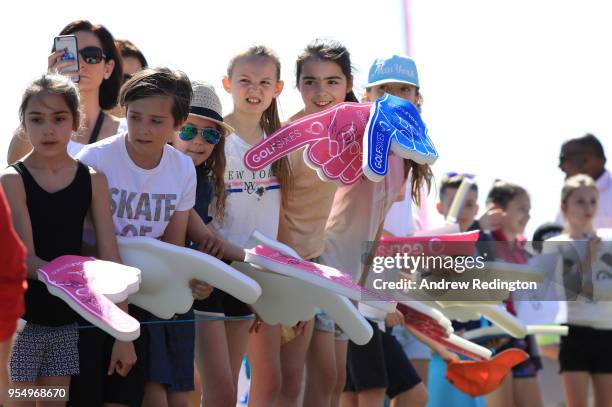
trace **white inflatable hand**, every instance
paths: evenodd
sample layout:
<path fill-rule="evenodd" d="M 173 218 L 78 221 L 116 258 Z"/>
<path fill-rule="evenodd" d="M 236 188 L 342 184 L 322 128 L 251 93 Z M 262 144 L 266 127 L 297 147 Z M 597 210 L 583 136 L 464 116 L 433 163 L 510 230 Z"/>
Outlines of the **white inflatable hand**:
<path fill-rule="evenodd" d="M 482 343 L 491 340 L 507 336 L 507 332 L 499 326 L 488 326 L 465 332 L 463 336 L 465 339 Z M 526 330 L 528 335 L 546 335 L 567 336 L 568 332 L 568 326 L 556 325 L 527 325 Z"/>
<path fill-rule="evenodd" d="M 332 290 L 339 288 L 335 285 L 329 284 L 321 286 L 319 280 L 324 280 L 319 277 L 310 279 L 299 274 L 293 276 L 262 270 L 261 266 L 256 268 L 249 264 L 234 262 L 233 266 L 260 283 L 263 294 L 252 306 L 263 320 L 270 324 L 280 323 L 284 325 L 293 326 L 298 322 L 312 319 L 318 308 L 322 309 L 339 325 L 352 341 L 358 344 L 364 344 L 369 341 L 373 333 L 371 326 L 348 299 Z M 274 240 L 268 238 L 255 230 L 245 247 L 251 248 L 261 244 L 271 247 L 284 254 L 299 259 L 299 255 L 290 247 Z M 314 281 L 317 285 L 309 281 Z"/>
<path fill-rule="evenodd" d="M 118 236 L 117 239 L 121 256 L 124 263 L 138 268 L 143 272 L 139 292 L 130 295 L 129 301 L 161 318 L 168 319 L 177 314 L 188 312 L 193 303 L 193 297 L 188 282 L 193 279 L 198 279 L 226 292 L 244 302 L 250 304 L 256 301 L 261 293 L 261 288 L 258 283 L 218 259 L 195 250 L 166 243 L 147 237 L 124 237 Z"/>
<path fill-rule="evenodd" d="M 308 321 L 314 317 L 318 308 L 322 309 L 336 322 L 354 343 L 364 345 L 369 341 L 373 333 L 372 328 L 348 299 L 333 292 L 294 278 L 256 268 L 248 263 L 235 262 L 231 265 L 241 272 L 257 281 L 262 289 L 262 295 L 251 305 L 257 313 L 266 323 L 273 325 L 279 323 L 290 327 L 301 321 Z"/>
<path fill-rule="evenodd" d="M 260 245 L 246 250 L 245 260 L 256 267 L 294 278 L 347 297 L 356 301 L 361 301 L 366 295 L 370 299 L 377 299 L 367 304 L 388 313 L 395 310 L 396 304 L 392 299 L 383 297 L 379 293 L 367 291 L 352 280 L 350 276 L 336 269 L 331 267 L 302 260 L 299 256 L 292 256 L 289 249 L 281 243 L 272 241 L 272 246 Z M 258 236 L 254 235 L 248 242 L 257 242 Z M 269 238 L 265 241 L 270 243 Z"/>

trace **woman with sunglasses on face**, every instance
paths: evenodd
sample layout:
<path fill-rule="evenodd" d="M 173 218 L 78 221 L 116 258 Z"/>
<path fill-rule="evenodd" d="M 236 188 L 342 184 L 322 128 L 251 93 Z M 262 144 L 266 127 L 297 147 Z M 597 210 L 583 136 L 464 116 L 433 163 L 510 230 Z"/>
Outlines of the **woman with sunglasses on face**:
<path fill-rule="evenodd" d="M 64 50 L 56 50 L 48 57 L 48 66 L 50 71 L 56 71 L 62 74 L 79 76 L 78 86 L 81 100 L 81 107 L 84 117 L 83 124 L 79 130 L 73 134 L 72 139 L 68 146 L 68 150 L 71 155 L 76 155 L 83 146 L 111 136 L 121 131 L 120 120 L 104 111 L 113 108 L 116 104 L 123 77 L 122 63 L 112 35 L 103 25 L 95 25 L 86 20 L 78 20 L 70 23 L 62 29 L 59 35 L 76 35 L 79 49 L 80 68 L 78 72 L 63 72 L 69 67 L 73 65 L 74 61 L 62 60 Z M 8 162 L 12 163 L 32 150 L 32 145 L 17 131 L 9 145 Z"/>

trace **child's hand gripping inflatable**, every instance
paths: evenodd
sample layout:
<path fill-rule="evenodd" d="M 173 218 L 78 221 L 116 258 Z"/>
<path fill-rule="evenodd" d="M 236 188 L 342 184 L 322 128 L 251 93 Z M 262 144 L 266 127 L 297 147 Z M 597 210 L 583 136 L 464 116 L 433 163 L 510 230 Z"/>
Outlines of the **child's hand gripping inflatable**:
<path fill-rule="evenodd" d="M 194 279 L 200 280 L 224 291 L 246 303 L 252 304 L 261 295 L 261 288 L 258 283 L 218 259 L 195 250 L 170 244 L 148 237 L 124 237 L 118 236 L 117 240 L 121 257 L 126 264 L 139 268 L 142 272 L 142 279 L 139 291 L 129 296 L 131 302 L 161 318 L 168 319 L 177 314 L 188 312 L 194 302 L 189 282 Z"/>
<path fill-rule="evenodd" d="M 308 115 L 287 125 L 270 135 L 260 143 L 249 150 L 245 155 L 244 160 L 246 167 L 254 171 L 262 169 L 273 162 L 299 148 L 306 147 L 304 154 L 304 160 L 308 166 L 316 171 L 321 179 L 325 181 L 333 181 L 343 185 L 349 185 L 355 182 L 363 175 L 361 167 L 362 151 L 362 139 L 368 118 L 371 105 L 345 102 L 319 113 Z"/>
<path fill-rule="evenodd" d="M 89 257 L 66 255 L 55 259 L 39 269 L 38 274 L 39 280 L 45 283 L 50 293 L 60 298 L 85 319 L 117 339 L 124 341 L 131 341 L 137 339 L 140 333 L 140 325 L 138 321 L 113 304 L 123 301 L 138 290 L 141 276 L 140 269 Z"/>
<path fill-rule="evenodd" d="M 406 298 L 398 304 L 397 308 L 404 316 L 405 322 L 408 327 L 419 332 L 439 344 L 452 351 L 477 360 L 485 360 L 491 358 L 491 350 L 471 342 L 453 334 L 453 328 L 450 320 L 444 316 L 441 312 L 422 303 L 411 299 Z"/>

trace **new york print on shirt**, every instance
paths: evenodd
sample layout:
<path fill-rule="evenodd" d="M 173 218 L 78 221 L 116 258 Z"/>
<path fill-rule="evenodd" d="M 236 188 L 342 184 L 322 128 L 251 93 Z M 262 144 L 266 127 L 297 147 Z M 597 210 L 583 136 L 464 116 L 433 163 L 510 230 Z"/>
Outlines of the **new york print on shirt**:
<path fill-rule="evenodd" d="M 260 171 L 240 170 L 227 170 L 227 191 L 228 195 L 235 193 L 245 193 L 249 195 L 257 194 L 258 200 L 262 198 L 267 191 L 278 189 L 280 188 L 279 183 L 272 173 L 272 169 L 268 168 Z"/>

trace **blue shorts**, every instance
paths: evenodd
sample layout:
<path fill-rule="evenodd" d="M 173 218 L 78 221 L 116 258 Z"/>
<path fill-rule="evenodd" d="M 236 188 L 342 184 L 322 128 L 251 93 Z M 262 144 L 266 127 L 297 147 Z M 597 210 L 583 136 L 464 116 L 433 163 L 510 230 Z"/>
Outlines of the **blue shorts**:
<path fill-rule="evenodd" d="M 542 369 L 542 363 L 538 351 L 534 336 L 532 335 L 527 335 L 524 339 L 511 338 L 509 342 L 497 349 L 496 354 L 511 348 L 517 348 L 526 352 L 530 356 L 527 360 L 513 367 L 512 372 L 514 378 L 532 378 L 537 376 L 537 372 Z"/>
<path fill-rule="evenodd" d="M 148 324 L 149 336 L 149 358 L 148 381 L 165 385 L 168 390 L 180 392 L 194 390 L 194 363 L 195 333 L 194 312 L 191 310 L 185 314 L 177 315 L 173 320 L 163 320 L 155 319 Z"/>
<path fill-rule="evenodd" d="M 392 334 L 401 346 L 408 359 L 431 360 L 432 356 L 431 349 L 419 340 L 404 327 L 400 325 L 395 325 L 392 330 Z"/>

